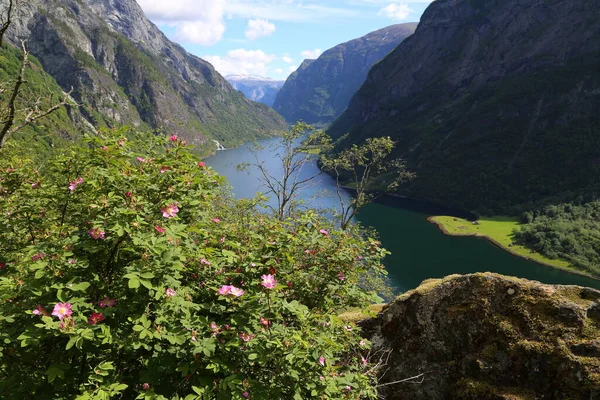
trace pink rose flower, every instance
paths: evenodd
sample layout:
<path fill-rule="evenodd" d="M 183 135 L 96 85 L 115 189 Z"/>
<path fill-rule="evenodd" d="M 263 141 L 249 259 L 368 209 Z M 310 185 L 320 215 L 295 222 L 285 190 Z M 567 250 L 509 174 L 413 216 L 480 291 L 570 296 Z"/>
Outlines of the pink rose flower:
<path fill-rule="evenodd" d="M 215 218 L 211 220 L 215 223 L 219 223 L 222 221 L 218 218 Z"/>
<path fill-rule="evenodd" d="M 270 321 L 264 318 L 265 317 L 260 317 L 260 323 L 265 326 L 268 327 L 270 325 Z"/>
<path fill-rule="evenodd" d="M 205 167 L 205 163 L 203 162 L 198 162 L 198 167 L 203 168 Z"/>
<path fill-rule="evenodd" d="M 162 208 L 161 211 L 164 218 L 171 218 L 176 216 L 176 215 L 179 211 L 178 204 L 180 203 L 174 202 L 167 206 Z"/>
<path fill-rule="evenodd" d="M 137 157 L 137 161 L 141 163 L 146 163 L 147 161 L 147 160 L 141 157 Z"/>
<path fill-rule="evenodd" d="M 102 313 L 95 313 L 94 311 L 88 319 L 88 324 L 93 325 L 95 325 L 104 320 L 104 317 Z"/>
<path fill-rule="evenodd" d="M 69 188 L 71 192 L 75 191 L 77 187 L 83 183 L 84 182 L 83 178 L 79 178 L 74 181 L 70 182 Z"/>
<path fill-rule="evenodd" d="M 325 236 L 329 236 L 329 231 L 324 229 L 322 229 L 318 232 Z"/>
<path fill-rule="evenodd" d="M 244 290 L 230 285 L 223 285 L 218 291 L 219 294 L 225 296 L 231 296 L 238 297 L 242 296 L 245 292 Z"/>
<path fill-rule="evenodd" d="M 228 285 L 223 285 L 218 291 L 218 293 L 225 296 L 230 294 L 232 286 Z"/>
<path fill-rule="evenodd" d="M 176 291 L 171 288 L 167 288 L 165 293 L 166 297 L 172 297 L 176 296 Z"/>
<path fill-rule="evenodd" d="M 112 299 L 108 297 L 103 298 L 105 299 L 100 300 L 97 302 L 98 306 L 102 308 L 113 307 L 116 305 L 116 299 Z"/>
<path fill-rule="evenodd" d="M 239 334 L 240 339 L 245 342 L 248 342 L 252 340 L 255 336 L 256 335 L 245 333 L 247 332 L 243 332 Z"/>
<path fill-rule="evenodd" d="M 319 359 L 318 363 L 322 366 L 325 366 L 326 359 L 325 358 L 321 356 Z"/>
<path fill-rule="evenodd" d="M 44 307 L 43 308 L 41 304 L 38 304 L 34 310 L 32 311 L 33 315 L 48 315 L 48 314 Z"/>
<path fill-rule="evenodd" d="M 165 233 L 165 229 L 159 226 L 156 226 L 154 227 L 156 231 L 162 234 L 163 233 Z"/>
<path fill-rule="evenodd" d="M 170 141 L 174 142 L 178 140 L 178 136 L 177 135 L 173 135 L 169 138 L 169 142 Z"/>
<path fill-rule="evenodd" d="M 70 317 L 72 315 L 71 304 L 67 302 L 68 303 L 57 303 L 54 308 L 52 314 L 54 316 L 56 316 L 61 320 L 66 317 Z"/>
<path fill-rule="evenodd" d="M 88 231 L 88 233 L 94 240 L 102 239 L 105 239 L 105 232 L 98 228 L 95 228 Z"/>
<path fill-rule="evenodd" d="M 209 266 L 211 265 L 210 261 L 206 260 L 208 259 L 202 258 L 200 262 L 201 264 Z"/>
<path fill-rule="evenodd" d="M 267 275 L 263 275 L 261 276 L 262 280 L 262 286 L 267 289 L 272 289 L 276 286 L 276 282 L 274 276 L 269 274 Z"/>

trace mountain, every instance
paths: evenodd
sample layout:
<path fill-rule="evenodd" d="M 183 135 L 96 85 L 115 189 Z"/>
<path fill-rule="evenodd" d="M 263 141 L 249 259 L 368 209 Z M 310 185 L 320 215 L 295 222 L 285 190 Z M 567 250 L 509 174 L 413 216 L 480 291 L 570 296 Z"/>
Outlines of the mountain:
<path fill-rule="evenodd" d="M 600 85 L 600 2 L 593 0 L 437 0 L 427 8 L 415 33 L 372 69 L 367 80 L 352 100 L 348 109 L 329 130 L 331 137 L 339 140 L 338 149 L 358 143 L 370 136 L 390 136 L 398 142 L 396 155 L 405 157 L 418 177 L 402 193 L 486 213 L 519 211 L 536 203 L 580 196 L 594 197 L 599 193 L 600 175 Z"/>
<path fill-rule="evenodd" d="M 170 41 L 148 20 L 135 0 L 32 0 L 20 3 L 17 16 L 7 38 L 14 44 L 26 39 L 32 54 L 36 56 L 47 73 L 51 75 L 65 91 L 73 87 L 73 97 L 80 103 L 88 121 L 98 127 L 126 124 L 153 128 L 166 133 L 176 133 L 206 150 L 214 150 L 213 140 L 218 140 L 226 146 L 231 146 L 260 137 L 264 137 L 285 127 L 284 121 L 268 107 L 248 100 L 231 86 L 209 63 L 188 53 L 180 46 Z M 9 0 L 0 0 L 4 5 Z"/>
<path fill-rule="evenodd" d="M 294 123 L 299 120 L 312 124 L 327 124 L 335 120 L 346 108 L 352 97 L 364 82 L 371 67 L 385 56 L 415 31 L 416 23 L 394 25 L 378 30 L 360 38 L 339 45 L 326 51 L 316 60 L 307 60 L 286 80 L 285 84 L 277 95 L 273 108 L 283 116 L 290 123 Z"/>
<path fill-rule="evenodd" d="M 229 75 L 225 78 L 232 86 L 233 88 L 242 92 L 249 100 L 260 102 L 272 108 L 276 95 L 283 85 L 285 81 L 278 81 L 263 77 L 252 75 Z"/>

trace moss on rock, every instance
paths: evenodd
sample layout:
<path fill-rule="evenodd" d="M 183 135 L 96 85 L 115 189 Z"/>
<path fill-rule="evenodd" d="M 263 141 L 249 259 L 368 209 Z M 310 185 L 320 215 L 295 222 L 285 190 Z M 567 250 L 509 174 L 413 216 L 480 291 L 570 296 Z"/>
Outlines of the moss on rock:
<path fill-rule="evenodd" d="M 490 273 L 480 273 L 425 281 L 422 286 L 399 297 L 376 318 L 364 322 L 364 327 L 374 343 L 375 350 L 392 350 L 381 385 L 424 373 L 424 381 L 420 384 L 403 383 L 384 386 L 382 392 L 386 399 L 578 399 L 600 399 L 600 291 L 574 286 L 549 285 Z"/>

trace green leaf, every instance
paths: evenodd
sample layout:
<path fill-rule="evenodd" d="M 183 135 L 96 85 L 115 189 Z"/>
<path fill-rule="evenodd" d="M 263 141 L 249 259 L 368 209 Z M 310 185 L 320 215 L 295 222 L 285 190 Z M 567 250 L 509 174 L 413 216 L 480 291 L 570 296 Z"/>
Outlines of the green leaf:
<path fill-rule="evenodd" d="M 48 382 L 51 383 L 57 378 L 64 379 L 64 371 L 57 365 L 51 365 L 46 372 L 46 374 L 48 378 Z"/>
<path fill-rule="evenodd" d="M 65 348 L 67 350 L 71 349 L 75 344 L 78 338 L 79 337 L 73 336 L 69 339 L 69 340 Z"/>
<path fill-rule="evenodd" d="M 128 283 L 128 287 L 131 289 L 136 289 L 140 287 L 140 280 L 136 278 L 132 279 L 130 279 Z"/>

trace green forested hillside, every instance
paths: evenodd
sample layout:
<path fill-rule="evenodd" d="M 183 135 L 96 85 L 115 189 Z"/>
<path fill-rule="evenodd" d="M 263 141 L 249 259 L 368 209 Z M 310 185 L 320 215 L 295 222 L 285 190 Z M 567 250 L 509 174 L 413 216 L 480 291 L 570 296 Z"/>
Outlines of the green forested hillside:
<path fill-rule="evenodd" d="M 541 204 L 583 196 L 593 198 L 600 193 L 600 92 L 600 41 L 594 40 L 600 32 L 596 19 L 600 12 L 600 4 L 594 1 L 552 1 L 552 8 L 535 1 L 493 0 L 485 2 L 438 0 L 427 9 L 416 32 L 387 57 L 373 68 L 365 84 L 353 99 L 347 111 L 328 131 L 338 141 L 338 148 L 343 148 L 372 136 L 392 136 L 398 143 L 396 155 L 406 158 L 418 177 L 402 189 L 402 193 L 484 213 L 513 213 L 534 208 Z M 513 7 L 519 7 L 519 17 L 514 19 Z"/>
<path fill-rule="evenodd" d="M 568 260 L 581 269 L 596 276 L 600 275 L 600 200 L 579 205 L 575 204 L 563 204 L 548 206 L 537 212 L 528 212 L 523 215 L 523 220 L 527 223 L 522 229 L 515 231 L 516 241 L 529 247 L 549 257 Z"/>
<path fill-rule="evenodd" d="M 29 148 L 33 154 L 45 154 L 49 148 L 63 145 L 68 142 L 78 138 L 85 129 L 83 126 L 79 126 L 75 121 L 83 119 L 77 107 L 69 107 L 60 109 L 41 120 L 37 124 L 29 125 L 15 135 L 12 139 Z M 18 99 L 17 106 L 18 110 L 30 106 L 39 98 L 43 99 L 39 107 L 45 109 L 51 106 L 53 102 L 62 99 L 63 91 L 53 78 L 44 72 L 42 67 L 35 57 L 30 57 L 31 65 L 26 72 L 26 82 Z M 21 64 L 22 54 L 21 50 L 11 46 L 1 46 L 0 51 L 0 83 L 7 88 L 11 88 L 11 83 L 15 81 Z M 0 95 L 0 104 L 5 105 L 2 101 L 8 98 L 8 91 Z M 16 123 L 22 122 L 24 115 L 18 112 Z"/>

